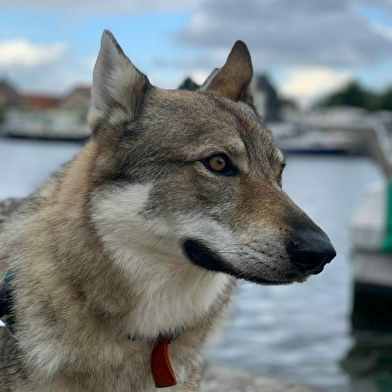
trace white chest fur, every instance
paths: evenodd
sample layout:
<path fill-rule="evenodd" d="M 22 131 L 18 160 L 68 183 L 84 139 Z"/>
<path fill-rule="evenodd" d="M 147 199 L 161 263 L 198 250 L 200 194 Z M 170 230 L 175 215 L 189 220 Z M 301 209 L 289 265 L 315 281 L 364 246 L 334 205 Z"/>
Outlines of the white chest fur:
<path fill-rule="evenodd" d="M 107 252 L 111 255 L 112 261 L 118 265 L 128 277 L 137 300 L 129 314 L 129 333 L 149 337 L 155 337 L 163 332 L 169 333 L 178 328 L 189 326 L 208 311 L 216 299 L 226 287 L 230 280 L 226 275 L 205 270 L 193 265 L 183 256 L 175 237 L 175 233 L 165 223 L 155 219 L 146 220 L 142 213 L 148 200 L 150 189 L 149 185 L 131 185 L 127 187 L 106 192 L 94 199 L 94 211 L 93 220 Z"/>

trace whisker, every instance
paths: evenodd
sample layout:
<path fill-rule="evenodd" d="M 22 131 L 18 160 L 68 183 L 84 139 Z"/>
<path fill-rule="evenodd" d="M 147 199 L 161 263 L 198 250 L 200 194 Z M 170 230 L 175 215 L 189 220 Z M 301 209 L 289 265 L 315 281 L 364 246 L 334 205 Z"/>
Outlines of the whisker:
<path fill-rule="evenodd" d="M 142 263 L 148 256 L 157 245 L 162 239 L 162 237 L 159 237 L 158 239 L 150 249 L 149 247 L 149 249 L 146 253 L 142 260 L 141 259 Z"/>
<path fill-rule="evenodd" d="M 199 287 L 201 283 L 201 282 L 208 273 L 209 272 L 207 269 L 199 281 L 196 287 L 193 298 L 193 303 L 195 306 L 195 301 L 197 292 Z"/>

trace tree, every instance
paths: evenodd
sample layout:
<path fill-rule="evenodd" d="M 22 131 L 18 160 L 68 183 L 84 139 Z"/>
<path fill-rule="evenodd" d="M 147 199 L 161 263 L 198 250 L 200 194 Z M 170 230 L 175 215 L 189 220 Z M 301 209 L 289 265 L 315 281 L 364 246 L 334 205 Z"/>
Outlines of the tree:
<path fill-rule="evenodd" d="M 181 84 L 179 87 L 180 90 L 183 90 L 196 91 L 200 86 L 189 77 L 187 77 Z"/>
<path fill-rule="evenodd" d="M 392 110 L 392 87 L 389 87 L 379 98 L 379 109 Z"/>
<path fill-rule="evenodd" d="M 392 110 L 392 87 L 389 88 L 382 93 L 378 93 L 364 89 L 357 81 L 353 81 L 340 90 L 337 91 L 328 96 L 316 105 L 318 107 L 343 106 L 352 106 L 366 109 L 370 111 L 379 110 Z"/>
<path fill-rule="evenodd" d="M 369 93 L 363 89 L 361 85 L 355 81 L 353 81 L 350 83 L 341 90 L 334 93 L 328 96 L 321 102 L 320 106 L 351 106 L 365 108 L 369 109 L 370 104 Z"/>

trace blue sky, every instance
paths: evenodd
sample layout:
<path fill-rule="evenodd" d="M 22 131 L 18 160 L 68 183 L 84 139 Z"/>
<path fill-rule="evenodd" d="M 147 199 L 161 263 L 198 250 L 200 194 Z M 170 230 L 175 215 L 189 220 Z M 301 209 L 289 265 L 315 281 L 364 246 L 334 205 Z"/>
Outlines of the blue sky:
<path fill-rule="evenodd" d="M 283 94 L 299 99 L 305 103 L 314 100 L 356 77 L 367 86 L 381 90 L 392 83 L 392 0 L 330 0 L 326 1 L 302 0 L 247 0 L 240 2 L 233 0 L 191 0 L 186 3 L 175 0 L 166 3 L 150 0 L 134 0 L 130 3 L 123 0 L 101 1 L 43 0 L 34 5 L 28 0 L 13 0 L 13 7 L 7 7 L 8 1 L 0 0 L 0 78 L 6 77 L 23 91 L 64 94 L 76 84 L 90 84 L 94 62 L 98 53 L 100 37 L 104 29 L 111 30 L 127 55 L 142 72 L 146 73 L 154 84 L 164 88 L 176 88 L 186 75 L 192 75 L 199 83 L 216 67 L 221 66 L 236 39 L 243 39 L 250 48 L 256 73 L 267 71 Z"/>
<path fill-rule="evenodd" d="M 24 40 L 33 47 L 45 47 L 50 49 L 57 45 L 64 45 L 64 50 L 58 58 L 72 69 L 67 72 L 63 70 L 63 65 L 53 61 L 53 67 L 59 66 L 58 71 L 71 79 L 75 77 L 75 82 L 91 83 L 93 65 L 99 50 L 100 40 L 103 29 L 111 30 L 126 53 L 143 72 L 149 74 L 158 74 L 154 64 L 157 58 L 164 57 L 169 53 L 176 55 L 183 54 L 197 55 L 198 50 L 177 45 L 173 42 L 175 32 L 185 25 L 190 18 L 190 14 L 185 12 L 177 13 L 127 14 L 113 14 L 108 16 L 103 14 L 88 14 L 80 12 L 12 9 L 4 9 L 0 14 L 0 43 Z M 34 80 L 34 75 L 29 76 L 32 67 L 24 67 L 24 77 L 20 80 L 20 70 L 15 74 L 14 66 L 24 65 L 23 64 L 9 64 L 0 71 L 0 77 L 5 76 L 17 84 L 21 89 L 49 91 L 61 91 L 68 86 L 66 81 L 54 80 L 55 84 L 50 80 L 44 80 L 45 74 L 40 78 L 40 83 Z M 176 87 L 177 82 L 184 76 L 166 69 L 159 81 L 166 87 Z M 40 62 L 37 66 L 43 66 Z"/>

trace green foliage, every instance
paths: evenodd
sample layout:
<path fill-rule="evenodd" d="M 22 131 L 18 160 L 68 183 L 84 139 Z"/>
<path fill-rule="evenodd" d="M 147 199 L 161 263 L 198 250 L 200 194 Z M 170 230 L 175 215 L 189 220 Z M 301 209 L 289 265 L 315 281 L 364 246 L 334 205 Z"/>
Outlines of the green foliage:
<path fill-rule="evenodd" d="M 379 101 L 379 107 L 383 109 L 390 110 L 392 110 L 392 87 L 390 87 L 380 96 Z"/>
<path fill-rule="evenodd" d="M 325 98 L 325 99 L 321 104 L 321 106 L 340 106 L 344 105 L 364 108 L 368 108 L 369 105 L 368 100 L 368 92 L 363 89 L 357 82 L 353 81 L 342 89 L 336 92 Z"/>
<path fill-rule="evenodd" d="M 329 95 L 315 106 L 321 107 L 342 106 L 352 106 L 366 109 L 370 111 L 379 110 L 392 110 L 392 87 L 381 93 L 377 93 L 363 88 L 357 81 L 353 81 L 341 89 Z"/>
<path fill-rule="evenodd" d="M 187 77 L 182 83 L 179 87 L 178 89 L 182 90 L 195 91 L 201 86 L 199 85 L 193 81 L 190 77 Z"/>

